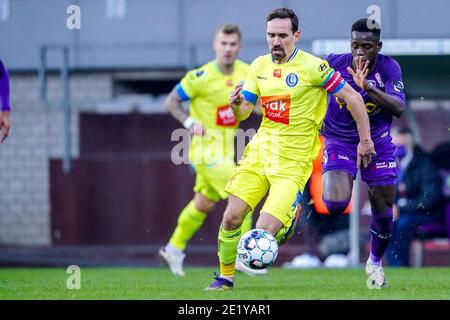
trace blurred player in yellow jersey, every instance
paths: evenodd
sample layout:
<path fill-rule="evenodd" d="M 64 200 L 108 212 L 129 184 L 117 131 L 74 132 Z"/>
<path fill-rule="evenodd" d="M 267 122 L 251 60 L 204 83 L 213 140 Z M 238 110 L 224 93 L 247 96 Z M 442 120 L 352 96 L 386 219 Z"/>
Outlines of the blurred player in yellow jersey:
<path fill-rule="evenodd" d="M 192 134 L 189 156 L 190 162 L 196 173 L 196 179 L 194 188 L 195 196 L 182 211 L 179 216 L 176 227 L 169 241 L 159 252 L 160 256 L 166 261 L 174 275 L 184 276 L 183 263 L 185 256 L 184 251 L 188 242 L 200 228 L 209 213 L 212 212 L 217 202 L 229 195 L 223 190 L 232 175 L 236 166 L 234 160 L 234 137 L 239 123 L 229 105 L 229 97 L 235 86 L 246 78 L 249 66 L 236 58 L 241 47 L 241 31 L 237 25 L 227 24 L 220 27 L 216 32 L 213 45 L 216 55 L 215 60 L 211 61 L 197 69 L 188 72 L 169 94 L 165 104 L 170 113 Z M 189 115 L 182 108 L 182 102 L 190 100 Z M 244 223 L 244 229 L 249 230 L 251 226 L 251 214 Z M 241 271 L 253 272 L 249 268 Z"/>
<path fill-rule="evenodd" d="M 346 101 L 353 118 L 357 124 L 360 140 L 358 147 L 358 160 L 367 165 L 375 152 L 370 135 L 369 121 L 362 97 L 353 89 L 323 60 L 296 48 L 295 44 L 299 40 L 298 19 L 295 13 L 286 7 L 270 12 L 266 20 L 266 33 L 270 54 L 259 57 L 252 62 L 244 86 L 238 86 L 230 98 L 230 104 L 238 120 L 242 121 L 248 117 L 258 99 L 262 100 L 263 120 L 256 134 L 247 146 L 234 174 L 225 189 L 230 194 L 219 232 L 219 247 L 220 275 L 215 275 L 215 279 L 206 290 L 224 290 L 233 288 L 234 281 L 236 249 L 241 233 L 241 226 L 246 214 L 255 208 L 268 191 L 268 197 L 261 210 L 256 226 L 272 233 L 280 244 L 292 234 L 298 207 L 305 184 L 312 172 L 312 163 L 321 148 L 318 134 L 325 116 L 328 92 Z"/>

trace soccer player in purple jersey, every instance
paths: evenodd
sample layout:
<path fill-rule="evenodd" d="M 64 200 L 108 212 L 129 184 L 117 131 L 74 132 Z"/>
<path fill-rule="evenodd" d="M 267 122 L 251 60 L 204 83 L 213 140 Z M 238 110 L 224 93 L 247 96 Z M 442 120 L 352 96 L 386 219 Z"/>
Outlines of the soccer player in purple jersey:
<path fill-rule="evenodd" d="M 10 126 L 9 121 L 10 106 L 9 101 L 9 78 L 7 70 L 2 61 L 0 59 L 0 106 L 1 108 L 0 117 L 1 143 L 3 143 L 7 137 L 9 133 Z"/>
<path fill-rule="evenodd" d="M 401 68 L 393 58 L 379 53 L 382 47 L 380 39 L 380 28 L 371 19 L 361 19 L 352 24 L 351 37 L 351 54 L 330 54 L 324 58 L 352 87 L 362 95 L 370 121 L 371 137 L 374 143 L 376 154 L 368 167 L 361 167 L 361 177 L 367 184 L 372 213 L 370 228 L 371 234 L 371 246 L 370 255 L 366 263 L 367 285 L 369 289 L 380 288 L 387 285 L 382 264 L 382 259 L 390 240 L 393 227 L 393 205 L 395 197 L 395 182 L 397 171 L 394 155 L 395 145 L 391 142 L 390 129 L 393 116 L 400 117 L 405 109 L 405 96 Z M 344 101 L 331 95 L 322 130 L 326 140 L 323 162 L 323 199 L 330 213 L 340 213 L 345 210 L 351 198 L 353 183 L 359 167 L 355 150 L 359 141 L 357 127 Z"/>

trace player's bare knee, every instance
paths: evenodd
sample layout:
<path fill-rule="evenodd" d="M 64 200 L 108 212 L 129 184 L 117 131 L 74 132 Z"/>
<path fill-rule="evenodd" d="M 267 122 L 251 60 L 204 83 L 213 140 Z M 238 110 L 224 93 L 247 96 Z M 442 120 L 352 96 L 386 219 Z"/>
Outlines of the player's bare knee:
<path fill-rule="evenodd" d="M 241 225 L 244 218 L 245 213 L 235 209 L 227 208 L 225 211 L 222 224 L 226 231 L 227 230 L 233 230 L 237 228 Z"/>
<path fill-rule="evenodd" d="M 267 213 L 261 213 L 259 218 L 258 219 L 256 224 L 256 228 L 261 229 L 263 229 L 270 232 L 271 234 L 275 236 L 281 228 L 283 226 L 281 222 L 278 219 L 271 215 Z"/>
<path fill-rule="evenodd" d="M 213 211 L 216 203 L 211 201 L 207 201 L 209 202 L 204 202 L 199 205 L 201 206 L 197 206 L 196 204 L 197 211 L 198 210 L 205 213 L 209 213 Z"/>
<path fill-rule="evenodd" d="M 350 201 L 353 185 L 353 179 L 351 175 L 344 171 L 340 170 L 332 170 L 324 173 L 322 183 L 322 189 L 323 199 L 329 201 L 335 201 L 339 202 Z"/>
<path fill-rule="evenodd" d="M 194 197 L 194 200 L 195 208 L 201 212 L 205 213 L 209 213 L 214 210 L 216 204 L 217 203 L 213 201 L 200 194 L 197 193 Z"/>
<path fill-rule="evenodd" d="M 225 230 L 232 230 L 238 228 L 242 223 L 247 213 L 251 211 L 251 209 L 246 202 L 237 197 L 231 194 L 228 199 L 228 203 L 224 213 L 223 219 L 222 223 Z"/>

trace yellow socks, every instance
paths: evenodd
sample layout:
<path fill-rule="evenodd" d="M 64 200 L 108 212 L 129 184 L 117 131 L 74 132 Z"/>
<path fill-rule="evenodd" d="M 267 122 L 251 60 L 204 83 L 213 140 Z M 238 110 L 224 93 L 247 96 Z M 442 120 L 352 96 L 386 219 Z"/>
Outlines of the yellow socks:
<path fill-rule="evenodd" d="M 231 277 L 234 275 L 235 269 L 235 262 L 237 254 L 237 245 L 242 234 L 241 231 L 241 227 L 228 231 L 221 226 L 219 231 L 219 235 L 218 239 L 219 241 L 219 248 L 218 252 L 220 263 L 220 274 L 224 276 Z"/>
<path fill-rule="evenodd" d="M 169 241 L 170 244 L 182 251 L 185 249 L 188 242 L 194 235 L 202 225 L 207 216 L 205 212 L 198 211 L 195 207 L 193 199 L 182 211 L 178 219 L 176 228 L 172 236 Z"/>

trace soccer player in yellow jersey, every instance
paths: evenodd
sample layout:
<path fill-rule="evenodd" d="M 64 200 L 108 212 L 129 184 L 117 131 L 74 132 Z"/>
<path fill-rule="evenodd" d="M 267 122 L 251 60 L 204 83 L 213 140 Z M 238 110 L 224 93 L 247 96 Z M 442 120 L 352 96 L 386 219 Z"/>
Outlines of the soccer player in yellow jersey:
<path fill-rule="evenodd" d="M 241 225 L 247 213 L 254 209 L 268 191 L 268 195 L 256 224 L 256 228 L 262 228 L 272 233 L 280 244 L 292 235 L 297 208 L 306 182 L 312 171 L 312 162 L 320 150 L 320 141 L 318 135 L 325 115 L 328 91 L 346 102 L 353 117 L 357 124 L 360 140 L 357 148 L 358 160 L 367 165 L 375 153 L 370 134 L 369 122 L 362 97 L 343 80 L 325 61 L 294 47 L 300 37 L 297 15 L 289 8 L 280 8 L 270 13 L 266 20 L 267 41 L 271 53 L 258 57 L 251 65 L 243 87 L 238 86 L 230 98 L 230 104 L 238 120 L 242 121 L 248 117 L 257 100 L 261 99 L 263 114 L 263 120 L 256 134 L 247 146 L 234 174 L 225 189 L 230 194 L 218 236 L 219 245 L 220 275 L 215 275 L 215 281 L 205 290 L 224 290 L 233 288 L 237 246 L 241 233 Z"/>
<path fill-rule="evenodd" d="M 195 196 L 182 211 L 179 216 L 176 227 L 169 241 L 159 252 L 160 256 L 166 261 L 174 275 L 184 276 L 183 263 L 185 256 L 184 251 L 188 242 L 200 228 L 207 216 L 214 208 L 219 200 L 227 198 L 228 194 L 224 190 L 226 184 L 231 177 L 236 166 L 234 162 L 234 137 L 239 123 L 229 105 L 229 97 L 236 84 L 245 79 L 248 71 L 248 64 L 236 59 L 238 53 L 241 47 L 241 31 L 237 25 L 227 24 L 219 28 L 216 33 L 213 45 L 216 55 L 215 59 L 199 68 L 188 72 L 169 94 L 165 102 L 167 109 L 193 136 L 191 142 L 189 156 L 190 162 L 196 173 L 196 179 L 194 188 Z M 182 101 L 190 101 L 189 115 L 182 108 Z M 251 229 L 251 214 L 244 223 L 244 229 Z M 253 272 L 247 268 L 246 272 Z"/>

